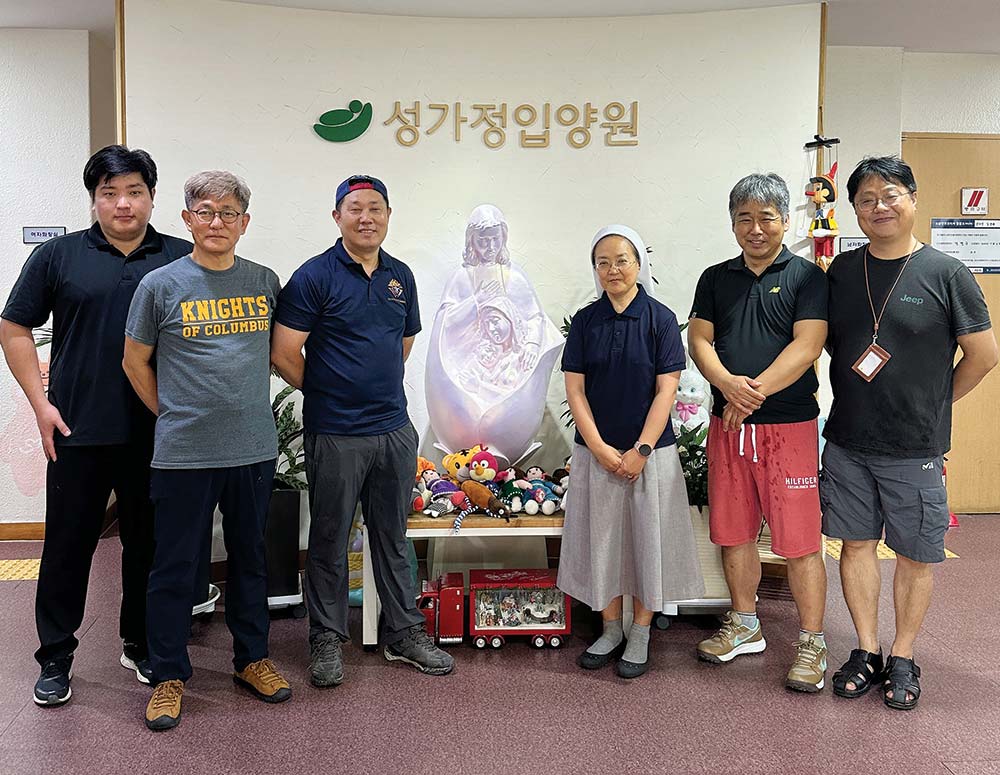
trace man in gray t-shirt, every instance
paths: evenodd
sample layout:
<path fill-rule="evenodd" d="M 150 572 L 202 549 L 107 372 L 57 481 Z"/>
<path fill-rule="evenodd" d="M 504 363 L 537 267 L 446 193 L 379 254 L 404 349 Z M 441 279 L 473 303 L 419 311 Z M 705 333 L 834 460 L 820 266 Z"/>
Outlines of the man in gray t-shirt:
<path fill-rule="evenodd" d="M 135 342 L 156 348 L 158 409 L 152 467 L 160 469 L 189 469 L 235 467 L 273 459 L 277 456 L 277 436 L 269 399 L 269 347 L 271 319 L 280 285 L 274 271 L 237 256 L 228 269 L 214 270 L 187 256 L 146 276 L 138 286 L 129 312 L 126 333 Z"/>
<path fill-rule="evenodd" d="M 291 689 L 268 658 L 268 613 L 264 533 L 277 455 L 277 436 L 270 404 L 269 342 L 271 322 L 280 286 L 274 271 L 236 256 L 234 248 L 248 225 L 249 190 L 241 179 L 227 172 L 214 171 L 197 174 L 185 183 L 186 210 L 181 214 L 195 240 L 192 254 L 147 275 L 136 289 L 126 325 L 124 369 L 141 400 L 157 415 L 150 493 L 155 507 L 155 553 L 147 597 L 148 662 L 156 688 L 146 708 L 145 723 L 152 731 L 172 728 L 180 722 L 182 691 L 192 672 L 187 646 L 199 556 L 206 551 L 216 505 L 221 509 L 228 559 L 226 621 L 233 636 L 235 680 L 267 703 L 289 699 Z"/>

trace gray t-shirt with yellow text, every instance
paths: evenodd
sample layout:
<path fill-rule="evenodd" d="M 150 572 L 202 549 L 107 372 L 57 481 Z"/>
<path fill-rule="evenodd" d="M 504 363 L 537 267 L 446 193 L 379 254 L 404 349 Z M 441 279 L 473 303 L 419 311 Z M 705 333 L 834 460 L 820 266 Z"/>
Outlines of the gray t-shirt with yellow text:
<path fill-rule="evenodd" d="M 270 404 L 270 329 L 280 285 L 277 275 L 270 269 L 237 256 L 233 266 L 220 272 L 206 269 L 187 256 L 144 276 L 131 302 L 125 334 L 139 343 L 154 346 L 159 406 L 152 467 L 169 469 L 218 468 L 246 465 L 277 457 L 277 436 Z"/>

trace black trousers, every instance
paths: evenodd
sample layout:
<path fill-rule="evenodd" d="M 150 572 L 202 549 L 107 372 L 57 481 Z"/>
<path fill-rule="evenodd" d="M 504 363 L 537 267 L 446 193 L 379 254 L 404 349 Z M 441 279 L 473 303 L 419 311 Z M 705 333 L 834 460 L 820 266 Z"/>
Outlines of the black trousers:
<path fill-rule="evenodd" d="M 40 645 L 34 656 L 40 664 L 72 655 L 78 644 L 75 634 L 83 619 L 92 559 L 97 545 L 111 492 L 115 492 L 122 553 L 122 599 L 118 631 L 123 640 L 136 643 L 144 650 L 146 644 L 145 617 L 147 580 L 153 552 L 152 507 L 149 498 L 149 482 L 152 439 L 148 443 L 96 446 L 62 446 L 57 448 L 57 460 L 48 462 L 46 485 L 46 527 L 36 595 L 35 615 Z"/>
<path fill-rule="evenodd" d="M 150 666 L 156 683 L 174 679 L 187 681 L 193 672 L 187 650 L 193 605 L 202 600 L 205 590 L 194 590 L 200 556 L 209 550 L 212 520 L 217 504 L 221 512 L 227 559 L 225 619 L 233 638 L 235 670 L 242 671 L 247 665 L 268 656 L 269 611 L 267 601 L 267 573 L 264 535 L 276 463 L 275 459 L 236 467 L 205 469 L 153 469 L 150 490 L 155 507 L 156 552 L 149 580 L 147 625 Z"/>

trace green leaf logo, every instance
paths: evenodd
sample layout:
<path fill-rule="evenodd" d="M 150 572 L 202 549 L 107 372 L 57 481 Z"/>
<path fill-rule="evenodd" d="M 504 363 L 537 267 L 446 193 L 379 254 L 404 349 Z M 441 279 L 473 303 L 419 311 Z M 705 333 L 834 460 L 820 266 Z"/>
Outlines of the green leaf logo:
<path fill-rule="evenodd" d="M 372 103 L 363 103 L 355 99 L 349 103 L 348 109 L 336 109 L 328 111 L 320 116 L 319 121 L 313 128 L 318 135 L 325 140 L 332 142 L 348 142 L 361 136 L 370 126 L 373 115 Z"/>

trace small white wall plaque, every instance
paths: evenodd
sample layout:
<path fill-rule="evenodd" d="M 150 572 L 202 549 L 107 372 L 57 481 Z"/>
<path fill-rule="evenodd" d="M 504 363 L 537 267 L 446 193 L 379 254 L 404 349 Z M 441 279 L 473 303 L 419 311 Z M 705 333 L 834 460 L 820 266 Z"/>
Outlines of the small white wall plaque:
<path fill-rule="evenodd" d="M 23 244 L 38 244 L 43 243 L 55 237 L 66 235 L 66 227 L 22 227 L 23 239 Z"/>
<path fill-rule="evenodd" d="M 988 211 L 989 189 L 984 187 L 975 187 L 971 188 L 962 188 L 961 211 L 961 215 L 987 215 Z"/>

